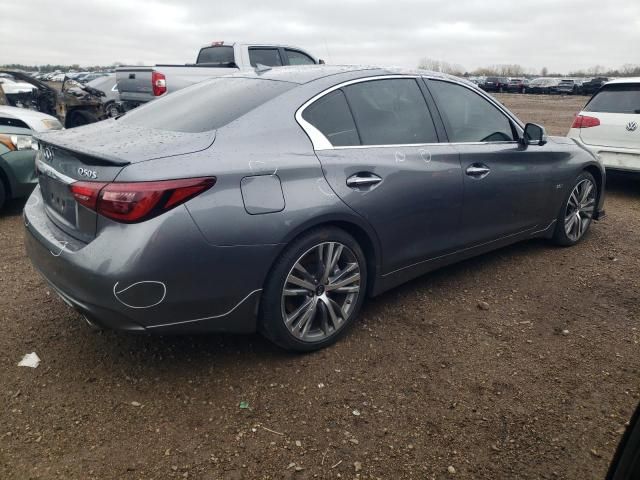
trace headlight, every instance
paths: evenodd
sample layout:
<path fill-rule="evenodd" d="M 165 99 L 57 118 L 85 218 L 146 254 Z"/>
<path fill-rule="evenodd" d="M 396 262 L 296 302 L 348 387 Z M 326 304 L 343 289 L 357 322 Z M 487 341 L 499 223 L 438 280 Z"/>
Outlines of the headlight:
<path fill-rule="evenodd" d="M 31 136 L 23 135 L 11 135 L 11 141 L 15 146 L 17 150 L 25 150 L 32 149 L 32 146 L 35 142 Z"/>
<path fill-rule="evenodd" d="M 26 135 L 0 135 L 0 142 L 4 145 L 10 150 L 28 150 L 32 149 L 34 144 L 36 144 L 32 136 Z"/>
<path fill-rule="evenodd" d="M 57 119 L 53 118 L 46 118 L 41 120 L 44 126 L 49 130 L 58 130 L 63 128 L 62 125 Z"/>

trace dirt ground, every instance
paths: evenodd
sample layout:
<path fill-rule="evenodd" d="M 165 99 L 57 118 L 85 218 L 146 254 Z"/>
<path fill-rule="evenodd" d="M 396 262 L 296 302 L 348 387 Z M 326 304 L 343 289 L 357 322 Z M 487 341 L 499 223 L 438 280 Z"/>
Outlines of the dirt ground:
<path fill-rule="evenodd" d="M 430 274 L 368 302 L 358 323 L 341 342 L 326 350 L 308 355 L 287 355 L 258 336 L 214 336 L 162 338 L 92 331 L 44 285 L 24 255 L 20 201 L 0 216 L 0 402 L 0 479 L 250 479 L 373 478 L 396 479 L 603 479 L 609 462 L 640 395 L 640 180 L 619 176 L 609 180 L 606 219 L 594 225 L 585 241 L 573 248 L 556 248 L 540 240 L 523 243 Z M 551 134 L 564 134 L 585 98 L 503 95 L 499 98 L 525 120 L 543 123 Z M 34 350 L 43 361 L 36 370 L 16 366 L 22 356 Z"/>

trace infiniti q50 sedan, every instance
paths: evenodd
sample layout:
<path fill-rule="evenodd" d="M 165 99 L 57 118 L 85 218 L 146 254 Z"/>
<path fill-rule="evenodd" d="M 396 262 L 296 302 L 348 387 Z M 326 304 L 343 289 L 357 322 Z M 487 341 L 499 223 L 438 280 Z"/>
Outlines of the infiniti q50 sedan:
<path fill-rule="evenodd" d="M 255 71 L 212 79 L 174 93 L 117 118 L 63 132 L 40 134 L 37 164 L 39 184 L 25 206 L 26 249 L 34 265 L 64 301 L 82 313 L 91 324 L 115 329 L 156 333 L 261 332 L 279 346 L 305 352 L 323 347 L 337 340 L 355 320 L 366 296 L 373 296 L 434 269 L 521 240 L 542 236 L 562 245 L 576 245 L 603 211 L 605 172 L 595 157 L 569 138 L 546 137 L 543 127 L 523 122 L 473 84 L 454 77 L 423 71 L 408 72 L 381 68 L 314 66 Z"/>

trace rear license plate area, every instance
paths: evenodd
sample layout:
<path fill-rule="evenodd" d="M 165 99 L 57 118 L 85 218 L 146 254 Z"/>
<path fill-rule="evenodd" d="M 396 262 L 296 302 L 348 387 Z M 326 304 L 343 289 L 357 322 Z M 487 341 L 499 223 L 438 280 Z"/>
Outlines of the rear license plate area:
<path fill-rule="evenodd" d="M 76 227 L 77 215 L 76 202 L 67 185 L 57 180 L 46 175 L 39 175 L 39 182 L 44 202 L 50 211 L 70 225 Z"/>

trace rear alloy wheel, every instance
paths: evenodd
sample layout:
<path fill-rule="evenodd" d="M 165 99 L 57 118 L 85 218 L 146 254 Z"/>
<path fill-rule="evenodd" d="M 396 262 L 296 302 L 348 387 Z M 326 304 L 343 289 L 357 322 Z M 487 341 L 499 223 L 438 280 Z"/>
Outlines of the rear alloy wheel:
<path fill-rule="evenodd" d="M 264 292 L 262 308 L 262 329 L 266 336 L 282 347 L 290 350 L 307 351 L 315 350 L 333 343 L 353 321 L 364 299 L 366 280 L 366 264 L 363 253 L 356 241 L 344 231 L 332 227 L 312 232 L 299 239 L 290 246 L 276 264 Z"/>
<path fill-rule="evenodd" d="M 583 172 L 577 179 L 567 199 L 566 199 L 558 219 L 558 224 L 554 235 L 554 239 L 558 244 L 567 246 L 576 244 L 581 240 L 589 228 L 594 216 L 598 195 L 598 191 L 595 180 L 591 174 L 587 172 Z"/>

